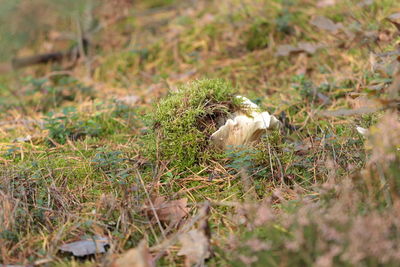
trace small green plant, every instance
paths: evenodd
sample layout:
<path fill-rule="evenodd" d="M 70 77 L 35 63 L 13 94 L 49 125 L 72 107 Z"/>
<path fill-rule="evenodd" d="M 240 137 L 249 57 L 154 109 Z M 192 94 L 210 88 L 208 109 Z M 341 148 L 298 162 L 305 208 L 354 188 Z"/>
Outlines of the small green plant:
<path fill-rule="evenodd" d="M 147 7 L 150 8 L 159 8 L 167 6 L 172 4 L 176 1 L 174 0 L 150 0 L 145 2 Z"/>
<path fill-rule="evenodd" d="M 326 83 L 321 84 L 318 86 L 316 85 L 303 75 L 297 75 L 292 78 L 294 84 L 291 86 L 298 91 L 301 97 L 305 100 L 307 100 L 307 102 L 312 103 L 319 99 L 320 100 L 327 103 L 330 99 L 324 94 L 329 94 L 332 89 L 336 88 L 334 84 Z M 341 96 L 337 96 L 335 97 L 339 97 Z"/>
<path fill-rule="evenodd" d="M 93 97 L 94 94 L 92 88 L 81 83 L 76 79 L 69 76 L 60 75 L 52 78 L 34 78 L 30 76 L 26 77 L 24 80 L 26 100 L 21 104 L 34 107 L 39 111 L 48 111 L 49 109 L 58 107 L 65 102 L 77 100 L 78 96 Z"/>
<path fill-rule="evenodd" d="M 119 166 L 124 160 L 121 156 L 123 152 L 117 151 L 106 151 L 102 149 L 100 149 L 98 153 L 96 153 L 92 161 L 94 163 L 95 163 L 96 167 L 103 170 L 104 171 L 110 171 L 110 170 L 118 168 Z"/>
<path fill-rule="evenodd" d="M 277 31 L 285 35 L 289 35 L 294 33 L 294 29 L 291 24 L 291 23 L 293 19 L 293 14 L 289 12 L 290 11 L 286 8 L 276 17 L 275 22 Z"/>
<path fill-rule="evenodd" d="M 251 26 L 249 30 L 245 32 L 246 38 L 246 48 L 251 51 L 262 49 L 268 46 L 269 42 L 269 37 L 268 37 L 271 30 L 270 24 L 267 22 L 263 20 L 258 20 L 260 21 L 257 21 Z"/>
<path fill-rule="evenodd" d="M 86 120 L 82 120 L 74 107 L 70 107 L 62 109 L 62 115 L 56 115 L 52 112 L 49 113 L 45 119 L 45 128 L 49 130 L 49 138 L 63 145 L 68 139 L 75 140 L 87 136 L 99 136 L 103 130 L 101 126 L 94 120 L 90 119 Z"/>
<path fill-rule="evenodd" d="M 127 179 L 129 175 L 129 170 L 123 168 L 122 163 L 128 160 L 121 155 L 124 154 L 120 151 L 108 151 L 103 149 L 99 149 L 99 152 L 95 154 L 94 158 L 92 159 L 92 163 L 94 163 L 95 167 L 104 172 L 104 173 L 108 178 L 111 182 L 114 182 L 118 184 L 126 184 Z"/>
<path fill-rule="evenodd" d="M 170 166 L 179 172 L 195 166 L 210 157 L 213 153 L 214 149 L 207 149 L 210 135 L 217 129 L 217 120 L 222 118 L 239 107 L 240 101 L 233 97 L 234 91 L 232 86 L 228 83 L 219 79 L 202 79 L 187 84 L 183 86 L 177 91 L 171 94 L 161 101 L 156 107 L 154 112 L 149 117 L 150 120 L 149 131 L 145 136 L 143 145 L 144 153 L 154 160 L 158 160 L 169 161 Z"/>
<path fill-rule="evenodd" d="M 243 147 L 244 148 L 233 148 L 226 151 L 226 158 L 229 159 L 229 164 L 226 166 L 232 168 L 236 171 L 240 171 L 242 168 L 247 169 L 253 166 L 255 162 L 255 158 L 257 151 L 251 148 L 247 148 Z"/>

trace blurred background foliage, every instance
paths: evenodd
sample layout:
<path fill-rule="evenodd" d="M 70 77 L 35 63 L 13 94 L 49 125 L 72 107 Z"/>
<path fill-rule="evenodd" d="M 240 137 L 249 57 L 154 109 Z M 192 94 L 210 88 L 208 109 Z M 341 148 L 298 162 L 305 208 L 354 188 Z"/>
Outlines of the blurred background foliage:
<path fill-rule="evenodd" d="M 91 20 L 93 10 L 97 7 L 101 5 L 103 1 L 91 0 L 37 0 L 33 1 L 15 0 L 2 0 L 0 6 L 0 41 L 0 49 L 2 52 L 0 55 L 0 61 L 4 61 L 9 60 L 14 57 L 25 47 L 37 47 L 44 38 L 49 38 L 49 35 L 59 32 L 66 34 L 60 38 L 71 38 L 73 33 L 77 33 L 77 23 L 86 30 L 93 26 L 95 22 Z"/>

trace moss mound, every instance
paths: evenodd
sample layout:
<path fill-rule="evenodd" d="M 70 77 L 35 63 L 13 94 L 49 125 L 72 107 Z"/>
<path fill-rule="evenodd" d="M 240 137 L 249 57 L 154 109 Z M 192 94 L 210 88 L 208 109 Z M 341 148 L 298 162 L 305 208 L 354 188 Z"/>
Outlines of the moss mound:
<path fill-rule="evenodd" d="M 213 149 L 207 149 L 209 145 L 209 137 L 216 130 L 219 125 L 219 121 L 223 120 L 227 115 L 240 107 L 240 101 L 233 96 L 235 91 L 229 82 L 219 79 L 203 79 L 191 82 L 183 86 L 177 91 L 170 94 L 164 99 L 159 102 L 150 118 L 151 125 L 149 133 L 144 138 L 144 148 L 147 155 L 154 161 L 168 161 L 168 166 L 178 172 L 180 172 L 198 167 L 201 163 L 212 157 L 216 154 Z"/>

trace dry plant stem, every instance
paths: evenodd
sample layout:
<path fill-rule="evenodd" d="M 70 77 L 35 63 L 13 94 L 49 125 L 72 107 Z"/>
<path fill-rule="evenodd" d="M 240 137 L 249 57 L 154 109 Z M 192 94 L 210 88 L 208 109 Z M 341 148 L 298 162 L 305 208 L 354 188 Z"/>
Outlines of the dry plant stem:
<path fill-rule="evenodd" d="M 168 239 L 165 238 L 161 243 L 157 245 L 150 248 L 150 251 L 157 252 L 158 252 L 154 259 L 156 261 L 162 257 L 167 249 L 178 241 L 178 237 L 182 234 L 190 230 L 195 224 L 197 222 L 201 219 L 208 215 L 208 213 L 210 209 L 210 203 L 211 202 L 208 201 L 204 202 L 200 210 L 197 215 L 192 218 L 189 222 L 184 225 L 174 234 L 168 237 Z"/>
<path fill-rule="evenodd" d="M 239 174 L 241 178 L 242 183 L 244 190 L 244 195 L 245 199 L 249 201 L 257 199 L 257 195 L 255 191 L 253 179 L 249 176 L 247 171 L 244 167 L 239 170 Z"/>
<path fill-rule="evenodd" d="M 89 78 L 91 77 L 91 65 L 89 60 L 86 54 L 85 53 L 84 45 L 83 41 L 85 37 L 84 36 L 84 35 L 81 24 L 79 18 L 78 14 L 75 19 L 78 35 L 78 43 L 79 53 L 85 63 L 86 71 L 87 71 L 86 75 L 88 79 Z"/>
<path fill-rule="evenodd" d="M 59 76 L 66 75 L 71 76 L 74 74 L 70 71 L 54 71 L 49 73 L 44 77 L 47 79 L 51 78 L 55 76 Z"/>
<path fill-rule="evenodd" d="M 144 190 L 148 201 L 149 201 L 152 211 L 153 212 L 160 230 L 165 240 L 166 236 L 160 221 L 154 206 L 149 194 L 147 190 L 141 175 L 139 172 L 139 171 L 136 170 L 136 174 L 137 176 L 140 180 L 142 186 Z"/>
<path fill-rule="evenodd" d="M 381 189 L 383 192 L 385 200 L 388 206 L 392 206 L 392 199 L 389 190 L 389 188 L 386 177 L 385 176 L 381 166 L 379 164 L 375 164 L 375 165 L 377 169 L 380 180 L 381 185 Z"/>
<path fill-rule="evenodd" d="M 269 156 L 269 160 L 271 172 L 272 177 L 274 177 L 274 172 L 272 162 L 272 157 L 270 143 L 268 137 L 267 139 L 267 143 Z"/>

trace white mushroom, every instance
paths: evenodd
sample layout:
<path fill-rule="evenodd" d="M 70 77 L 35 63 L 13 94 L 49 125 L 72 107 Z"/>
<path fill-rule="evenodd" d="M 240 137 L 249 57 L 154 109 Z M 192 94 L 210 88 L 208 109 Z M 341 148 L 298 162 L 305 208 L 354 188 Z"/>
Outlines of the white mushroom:
<path fill-rule="evenodd" d="M 233 114 L 232 118 L 228 119 L 224 125 L 219 128 L 216 132 L 211 135 L 211 139 L 214 144 L 224 149 L 234 146 L 241 146 L 250 144 L 259 141 L 262 135 L 269 129 L 276 129 L 280 127 L 281 123 L 275 116 L 271 115 L 267 112 L 261 112 L 259 107 L 248 99 L 242 96 L 237 96 L 238 99 L 239 97 L 242 101 L 243 110 Z"/>

